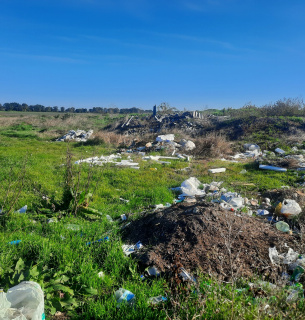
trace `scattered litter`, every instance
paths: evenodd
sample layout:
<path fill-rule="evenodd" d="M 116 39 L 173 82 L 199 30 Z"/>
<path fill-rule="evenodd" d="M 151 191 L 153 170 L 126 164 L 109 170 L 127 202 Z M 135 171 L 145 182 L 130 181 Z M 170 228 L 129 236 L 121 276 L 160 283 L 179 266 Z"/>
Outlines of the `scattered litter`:
<path fill-rule="evenodd" d="M 105 276 L 104 272 L 102 271 L 101 270 L 98 274 L 98 277 L 103 279 Z"/>
<path fill-rule="evenodd" d="M 168 134 L 166 135 L 161 135 L 157 136 L 156 141 L 159 142 L 169 142 L 174 141 L 175 137 L 174 134 Z"/>
<path fill-rule="evenodd" d="M 257 213 L 259 216 L 264 216 L 269 215 L 269 211 L 267 210 L 259 209 L 258 208 Z"/>
<path fill-rule="evenodd" d="M 47 222 L 48 224 L 53 223 L 57 223 L 58 222 L 57 218 L 51 218 L 47 219 Z"/>
<path fill-rule="evenodd" d="M 127 219 L 127 218 L 125 214 L 122 214 L 121 217 L 122 221 L 128 220 Z"/>
<path fill-rule="evenodd" d="M 181 187 L 182 194 L 181 196 L 183 197 L 188 196 L 192 196 L 194 197 L 195 195 L 199 196 L 203 196 L 205 195 L 205 191 L 198 188 L 202 184 L 197 178 L 193 177 L 190 178 L 182 182 Z"/>
<path fill-rule="evenodd" d="M 280 214 L 280 215 L 290 219 L 296 216 L 301 213 L 302 210 L 299 204 L 294 200 L 288 199 L 284 199 L 286 200 L 283 200 L 281 209 Z"/>
<path fill-rule="evenodd" d="M 129 200 L 126 200 L 122 198 L 119 198 L 122 202 L 129 203 Z"/>
<path fill-rule="evenodd" d="M 214 169 L 208 169 L 208 172 L 211 173 L 221 173 L 226 171 L 226 168 L 216 168 Z"/>
<path fill-rule="evenodd" d="M 284 232 L 289 232 L 290 228 L 288 224 L 286 222 L 280 221 L 275 224 L 275 225 L 278 230 Z"/>
<path fill-rule="evenodd" d="M 22 241 L 20 240 L 15 240 L 10 242 L 7 244 L 13 245 L 17 245 Z"/>
<path fill-rule="evenodd" d="M 181 147 L 186 151 L 191 151 L 196 148 L 196 147 L 195 143 L 189 140 L 184 139 L 183 138 L 180 142 Z"/>
<path fill-rule="evenodd" d="M 127 256 L 131 254 L 137 250 L 143 247 L 142 243 L 139 241 L 134 245 L 122 245 L 123 253 Z"/>
<path fill-rule="evenodd" d="M 260 169 L 269 170 L 282 172 L 286 172 L 287 170 L 286 168 L 282 168 L 268 165 L 259 165 L 259 167 Z"/>
<path fill-rule="evenodd" d="M 248 284 L 251 289 L 254 288 L 268 289 L 272 289 L 273 290 L 277 288 L 277 286 L 276 285 L 269 282 L 263 281 L 259 281 L 255 283 L 250 283 Z"/>
<path fill-rule="evenodd" d="M 294 289 L 291 289 L 289 294 L 286 300 L 287 303 L 290 303 L 295 302 L 300 299 L 303 299 L 304 297 L 304 292 L 303 288 L 301 284 L 296 284 L 298 285 L 293 286 Z"/>
<path fill-rule="evenodd" d="M 196 279 L 188 273 L 185 269 L 181 267 L 180 270 L 181 272 L 178 274 L 182 276 L 181 277 L 185 280 L 191 281 L 196 283 Z"/>
<path fill-rule="evenodd" d="M 135 295 L 131 292 L 123 288 L 121 288 L 115 292 L 115 298 L 117 302 L 117 308 L 119 308 L 121 303 L 126 303 L 130 306 L 133 306 L 131 305 L 135 304 Z"/>
<path fill-rule="evenodd" d="M 283 155 L 283 154 L 287 153 L 285 151 L 279 148 L 276 148 L 275 151 L 276 152 Z"/>
<path fill-rule="evenodd" d="M 113 220 L 110 215 L 106 215 L 106 217 L 109 222 L 113 222 Z"/>
<path fill-rule="evenodd" d="M 26 213 L 27 207 L 27 205 L 24 206 L 18 210 L 14 212 L 17 213 Z"/>
<path fill-rule="evenodd" d="M 93 130 L 86 131 L 82 130 L 78 130 L 74 131 L 75 130 L 70 130 L 68 133 L 61 137 L 57 139 L 56 140 L 56 141 L 63 142 L 73 140 L 79 142 L 85 142 L 92 136 L 93 132 Z"/>
<path fill-rule="evenodd" d="M 160 271 L 154 266 L 149 268 L 148 269 L 147 271 L 150 276 L 156 276 L 156 277 L 160 276 Z"/>
<path fill-rule="evenodd" d="M 109 241 L 109 237 L 107 235 L 105 238 L 99 239 L 95 241 L 91 242 L 86 242 L 86 245 L 90 245 L 96 243 L 107 241 Z"/>
<path fill-rule="evenodd" d="M 149 298 L 147 302 L 147 303 L 152 305 L 159 304 L 159 303 L 167 301 L 167 298 L 160 295 L 161 296 L 153 297 Z"/>
<path fill-rule="evenodd" d="M 15 319 L 22 320 L 31 319 L 36 320 L 45 319 L 44 308 L 44 294 L 39 284 L 35 282 L 29 281 L 24 281 L 15 286 L 9 289 L 6 294 L 5 294 L 1 288 L 0 293 L 0 319 L 8 320 L 9 319 Z"/>
<path fill-rule="evenodd" d="M 240 174 L 246 174 L 247 172 L 248 171 L 244 169 L 240 171 Z"/>

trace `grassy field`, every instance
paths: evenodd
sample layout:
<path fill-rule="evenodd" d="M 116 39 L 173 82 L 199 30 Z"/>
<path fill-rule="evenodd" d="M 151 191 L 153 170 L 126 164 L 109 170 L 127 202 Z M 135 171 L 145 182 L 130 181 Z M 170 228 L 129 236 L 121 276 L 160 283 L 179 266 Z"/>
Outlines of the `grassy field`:
<path fill-rule="evenodd" d="M 212 160 L 193 159 L 190 163 L 183 161 L 173 161 L 169 166 L 143 160 L 137 155 L 131 155 L 135 162 L 139 162 L 141 169 L 119 168 L 110 164 L 99 167 L 91 167 L 87 164 L 75 165 L 76 160 L 93 156 L 109 155 L 116 151 L 116 146 L 103 142 L 96 144 L 55 142 L 54 137 L 71 129 L 100 129 L 117 120 L 94 115 L 79 115 L 65 116 L 36 114 L 0 113 L 0 129 L 0 207 L 11 213 L 0 218 L 0 286 L 6 290 L 24 280 L 37 281 L 44 290 L 46 317 L 50 320 L 58 310 L 73 319 L 275 319 L 295 319 L 304 317 L 305 306 L 303 300 L 292 305 L 286 304 L 287 288 L 272 291 L 267 289 L 262 297 L 258 299 L 248 288 L 248 280 L 241 279 L 233 283 L 221 283 L 199 272 L 197 285 L 184 284 L 174 287 L 169 280 L 161 277 L 141 280 L 137 263 L 132 258 L 124 256 L 121 246 L 121 214 L 127 214 L 134 220 L 151 205 L 170 203 L 177 197 L 169 188 L 179 186 L 181 182 L 192 176 L 197 177 L 201 182 L 224 181 L 223 186 L 229 190 L 238 192 L 250 198 L 262 191 L 288 185 L 295 187 L 300 178 L 291 170 L 284 173 L 258 171 L 258 166 L 252 162 L 235 163 Z M 93 195 L 88 199 L 90 208 L 98 210 L 101 214 L 75 214 L 76 198 L 67 203 L 67 167 L 73 171 L 68 185 L 74 193 L 89 192 Z M 136 304 L 133 308 L 125 304 L 118 308 L 113 294 L 120 286 L 136 294 Z M 167 301 L 155 306 L 147 305 L 148 298 L 160 295 L 167 297 Z M 210 175 L 207 170 L 214 167 L 227 167 L 226 174 Z M 25 205 L 29 206 L 26 215 L 13 212 Z M 106 237 L 110 240 L 89 245 L 85 244 Z M 22 240 L 19 245 L 10 245 L 9 241 Z M 102 270 L 106 276 L 100 279 L 97 274 Z M 49 218 L 57 219 L 58 222 L 48 223 Z M 241 183 L 253 183 L 246 187 Z M 188 166 L 191 170 L 180 170 Z M 240 172 L 244 169 L 248 171 L 244 174 Z M 125 202 L 119 198 L 130 200 Z M 113 218 L 112 223 L 107 216 Z"/>

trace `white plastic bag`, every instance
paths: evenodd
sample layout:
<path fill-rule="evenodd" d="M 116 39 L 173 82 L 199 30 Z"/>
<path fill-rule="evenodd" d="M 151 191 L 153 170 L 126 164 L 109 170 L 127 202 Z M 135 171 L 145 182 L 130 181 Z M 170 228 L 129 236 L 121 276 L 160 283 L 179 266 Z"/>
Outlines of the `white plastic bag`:
<path fill-rule="evenodd" d="M 183 192 L 182 196 L 194 196 L 196 195 L 201 196 L 205 195 L 205 191 L 201 190 L 198 188 L 201 184 L 201 183 L 197 178 L 193 177 L 190 178 L 182 182 L 181 187 L 182 192 Z"/>
<path fill-rule="evenodd" d="M 7 310 L 12 311 L 11 313 L 12 315 L 14 311 L 17 316 L 12 317 L 12 316 L 4 318 L 4 320 L 21 320 L 25 319 L 38 320 L 45 320 L 44 307 L 44 295 L 42 290 L 39 284 L 35 282 L 29 281 L 24 281 L 14 287 L 10 288 L 7 292 L 6 296 L 7 300 L 11 303 L 11 307 Z"/>
<path fill-rule="evenodd" d="M 302 210 L 298 203 L 294 200 L 289 199 L 285 199 L 282 203 L 281 211 L 281 215 L 282 215 L 288 218 L 292 218 L 300 213 L 301 213 Z"/>

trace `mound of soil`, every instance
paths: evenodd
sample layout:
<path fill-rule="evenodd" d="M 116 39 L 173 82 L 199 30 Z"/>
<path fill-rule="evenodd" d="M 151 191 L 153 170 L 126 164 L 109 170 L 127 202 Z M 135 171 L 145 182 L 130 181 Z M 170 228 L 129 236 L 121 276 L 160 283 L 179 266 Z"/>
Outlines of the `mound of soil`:
<path fill-rule="evenodd" d="M 278 252 L 288 252 L 287 245 L 297 251 L 302 252 L 301 242 L 298 238 L 281 232 L 267 222 L 267 220 L 243 215 L 239 216 L 223 209 L 217 204 L 202 202 L 194 204 L 184 203 L 175 205 L 165 210 L 145 214 L 139 219 L 133 222 L 124 229 L 123 237 L 126 242 L 135 243 L 140 240 L 145 247 L 137 251 L 134 255 L 144 267 L 153 265 L 166 272 L 173 268 L 178 262 L 189 271 L 194 271 L 198 269 L 224 280 L 228 280 L 233 276 L 250 276 L 256 274 L 262 275 L 274 280 L 284 271 L 283 267 L 272 266 L 269 257 L 269 247 L 276 246 Z"/>

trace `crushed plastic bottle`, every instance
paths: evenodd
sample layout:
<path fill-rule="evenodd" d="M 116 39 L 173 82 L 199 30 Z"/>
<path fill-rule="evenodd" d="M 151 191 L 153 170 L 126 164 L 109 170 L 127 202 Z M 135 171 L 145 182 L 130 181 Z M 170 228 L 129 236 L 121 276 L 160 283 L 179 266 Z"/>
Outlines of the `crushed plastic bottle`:
<path fill-rule="evenodd" d="M 149 298 L 147 302 L 149 304 L 156 305 L 154 304 L 159 304 L 159 303 L 167 301 L 167 298 L 160 295 L 161 296 L 153 297 Z"/>
<path fill-rule="evenodd" d="M 130 306 L 131 306 L 135 304 L 135 295 L 131 292 L 123 288 L 121 288 L 115 292 L 115 298 L 117 302 L 117 308 L 119 308 L 122 303 L 126 303 Z"/>
<path fill-rule="evenodd" d="M 291 303 L 303 298 L 304 298 L 304 292 L 303 288 L 301 284 L 298 284 L 292 287 L 295 288 L 291 290 L 286 300 L 287 303 Z"/>

